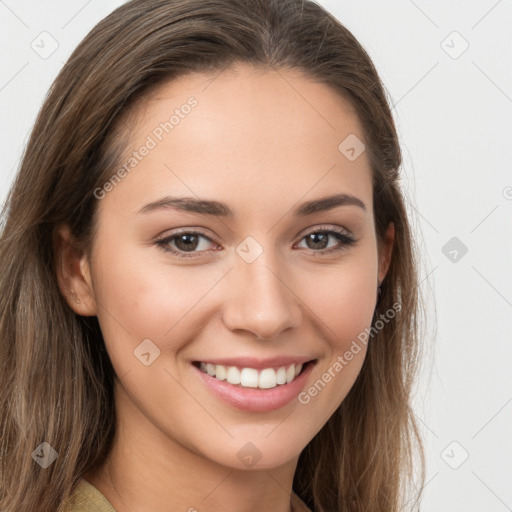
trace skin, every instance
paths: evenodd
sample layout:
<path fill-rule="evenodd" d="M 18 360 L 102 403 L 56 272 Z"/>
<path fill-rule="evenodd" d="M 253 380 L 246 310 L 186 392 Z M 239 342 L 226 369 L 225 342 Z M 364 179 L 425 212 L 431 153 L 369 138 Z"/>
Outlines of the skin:
<path fill-rule="evenodd" d="M 261 413 L 240 411 L 213 396 L 194 372 L 190 362 L 214 357 L 251 356 L 263 358 L 284 354 L 307 355 L 318 360 L 304 390 L 310 387 L 346 351 L 361 332 L 370 327 L 376 301 L 377 284 L 385 277 L 391 256 L 394 231 L 391 223 L 379 256 L 373 216 L 371 171 L 366 152 L 351 162 L 337 148 L 350 133 L 364 141 L 363 129 L 350 105 L 325 84 L 318 84 L 294 70 L 264 70 L 238 64 L 216 76 L 191 73 L 167 84 L 141 103 L 128 120 L 132 134 L 126 145 L 128 158 L 172 111 L 194 96 L 199 103 L 125 178 L 98 203 L 98 227 L 90 256 L 70 249 L 72 238 L 66 226 L 60 228 L 57 249 L 60 255 L 59 282 L 71 308 L 79 315 L 97 315 L 116 374 L 115 395 L 118 423 L 114 447 L 105 465 L 88 472 L 84 477 L 98 488 L 119 512 L 209 511 L 214 512 L 291 511 L 290 492 L 299 455 L 344 399 L 358 375 L 366 353 L 365 346 L 307 406 L 295 400 L 280 409 Z M 144 205 L 168 195 L 225 201 L 236 214 L 230 219 L 168 209 L 136 214 Z M 162 250 L 155 242 L 180 228 L 197 229 L 205 233 L 194 250 L 197 257 L 183 258 Z M 301 218 L 290 213 L 299 203 L 342 192 L 359 197 L 367 209 L 348 204 Z M 332 234 L 323 246 L 308 242 L 307 234 L 342 227 L 356 239 L 356 243 L 320 256 L 319 249 L 343 247 Z M 146 367 L 133 354 L 143 339 L 149 339 L 161 350 L 160 356 Z M 250 235 L 264 250 L 250 265 L 235 250 Z M 248 468 L 236 455 L 250 441 L 262 455 L 257 463 Z M 167 245 L 185 252 L 178 239 Z"/>

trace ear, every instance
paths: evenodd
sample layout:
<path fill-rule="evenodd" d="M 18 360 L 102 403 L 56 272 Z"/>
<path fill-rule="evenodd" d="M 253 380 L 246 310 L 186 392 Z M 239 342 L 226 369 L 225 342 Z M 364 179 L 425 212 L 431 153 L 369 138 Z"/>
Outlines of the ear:
<path fill-rule="evenodd" d="M 378 280 L 381 284 L 386 275 L 390 265 L 393 250 L 395 233 L 394 225 L 391 221 L 387 227 L 381 247 L 379 257 Z"/>
<path fill-rule="evenodd" d="M 73 311 L 82 316 L 95 316 L 97 313 L 97 305 L 95 300 L 90 271 L 90 265 L 87 257 L 73 237 L 69 226 L 65 225 L 56 228 L 53 239 L 55 255 L 56 260 L 55 264 L 57 275 L 58 284 L 62 294 Z"/>

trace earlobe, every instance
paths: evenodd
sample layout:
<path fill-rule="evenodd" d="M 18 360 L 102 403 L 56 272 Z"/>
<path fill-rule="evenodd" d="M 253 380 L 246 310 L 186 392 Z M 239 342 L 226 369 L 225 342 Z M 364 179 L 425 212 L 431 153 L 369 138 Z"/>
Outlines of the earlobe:
<path fill-rule="evenodd" d="M 89 263 L 86 255 L 75 240 L 68 225 L 57 227 L 53 237 L 55 260 L 55 265 L 58 284 L 62 294 L 70 307 L 74 312 L 82 316 L 96 316 L 97 310 L 92 283 L 90 278 Z"/>
<path fill-rule="evenodd" d="M 381 253 L 379 259 L 379 264 L 378 279 L 379 283 L 382 283 L 388 271 L 391 262 L 394 243 L 395 231 L 394 227 L 394 223 L 390 222 L 386 230 L 383 241 Z"/>

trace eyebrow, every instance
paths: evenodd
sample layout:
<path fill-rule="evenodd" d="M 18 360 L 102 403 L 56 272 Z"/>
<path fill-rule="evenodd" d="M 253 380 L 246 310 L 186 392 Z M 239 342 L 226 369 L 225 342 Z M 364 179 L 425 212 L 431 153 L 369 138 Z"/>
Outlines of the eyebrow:
<path fill-rule="evenodd" d="M 224 203 L 212 200 L 204 200 L 188 197 L 176 197 L 166 196 L 156 201 L 149 203 L 139 210 L 137 214 L 146 214 L 155 211 L 172 209 L 206 215 L 231 218 L 235 215 L 233 210 L 229 206 Z M 337 207 L 350 205 L 359 207 L 366 212 L 366 206 L 363 201 L 352 195 L 343 193 L 329 196 L 305 202 L 293 211 L 294 216 L 302 217 L 333 209 Z"/>

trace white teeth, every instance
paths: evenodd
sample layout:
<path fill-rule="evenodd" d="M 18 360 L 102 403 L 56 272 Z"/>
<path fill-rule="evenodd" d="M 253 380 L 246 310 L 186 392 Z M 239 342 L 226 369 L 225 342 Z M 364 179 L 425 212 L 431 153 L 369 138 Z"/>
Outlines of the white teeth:
<path fill-rule="evenodd" d="M 241 372 L 241 385 L 245 387 L 258 387 L 258 371 L 254 369 L 250 368 L 243 368 Z"/>
<path fill-rule="evenodd" d="M 281 385 L 286 383 L 286 368 L 284 367 L 280 367 L 276 373 L 276 381 L 278 385 Z"/>
<path fill-rule="evenodd" d="M 207 363 L 207 373 L 211 376 L 215 376 L 215 365 L 211 364 L 212 363 Z"/>
<path fill-rule="evenodd" d="M 216 365 L 215 368 L 215 375 L 217 379 L 221 380 L 225 380 L 226 378 L 226 368 L 222 365 Z"/>
<path fill-rule="evenodd" d="M 235 367 L 228 367 L 226 374 L 226 379 L 228 383 L 236 385 L 236 384 L 240 384 L 241 381 L 240 376 L 240 371 Z"/>
<path fill-rule="evenodd" d="M 277 371 L 273 368 L 267 368 L 260 371 L 252 368 L 242 368 L 241 370 L 236 367 L 232 366 L 227 367 L 223 365 L 200 362 L 200 369 L 205 373 L 220 380 L 225 380 L 229 383 L 235 385 L 239 384 L 243 387 L 267 389 L 292 382 L 301 371 L 303 366 L 302 364 L 291 364 L 288 366 L 279 367 Z"/>
<path fill-rule="evenodd" d="M 286 379 L 287 383 L 291 382 L 294 379 L 295 375 L 295 365 L 293 364 L 291 364 L 286 371 Z"/>
<path fill-rule="evenodd" d="M 276 387 L 277 383 L 277 379 L 276 372 L 272 368 L 268 368 L 261 371 L 259 375 L 258 384 L 259 387 L 265 389 L 272 388 Z"/>

